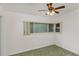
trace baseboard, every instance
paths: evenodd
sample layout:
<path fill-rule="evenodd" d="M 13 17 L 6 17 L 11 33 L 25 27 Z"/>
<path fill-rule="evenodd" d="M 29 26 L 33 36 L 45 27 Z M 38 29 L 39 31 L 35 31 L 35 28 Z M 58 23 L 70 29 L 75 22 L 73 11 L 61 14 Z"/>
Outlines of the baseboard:
<path fill-rule="evenodd" d="M 69 48 L 61 46 L 62 45 L 55 44 L 55 45 L 67 50 L 78 55 L 79 55 L 79 53 L 77 51 L 69 49 Z"/>
<path fill-rule="evenodd" d="M 8 54 L 8 56 L 10 56 L 20 53 L 32 50 L 41 48 L 53 45 L 56 45 L 54 44 L 47 44 L 49 45 L 44 45 L 39 47 L 33 48 L 26 50 L 28 49 L 17 51 L 13 53 Z"/>
<path fill-rule="evenodd" d="M 49 45 L 44 45 L 39 47 L 33 48 L 27 50 L 27 49 L 19 51 L 9 54 L 9 56 L 20 53 L 32 50 L 41 48 L 46 47 L 51 45 L 55 45 L 67 50 L 78 55 L 79 55 L 79 53 L 77 51 L 69 49 L 68 47 L 63 47 L 62 45 L 56 44 L 47 44 Z"/>

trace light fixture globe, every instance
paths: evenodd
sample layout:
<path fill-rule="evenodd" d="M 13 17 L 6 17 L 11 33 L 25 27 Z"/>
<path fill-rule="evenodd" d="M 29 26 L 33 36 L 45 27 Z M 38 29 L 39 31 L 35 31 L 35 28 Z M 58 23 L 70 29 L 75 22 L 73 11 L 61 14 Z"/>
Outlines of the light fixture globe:
<path fill-rule="evenodd" d="M 48 10 L 47 15 L 51 16 L 55 14 L 55 12 L 53 11 L 51 12 L 49 11 Z"/>

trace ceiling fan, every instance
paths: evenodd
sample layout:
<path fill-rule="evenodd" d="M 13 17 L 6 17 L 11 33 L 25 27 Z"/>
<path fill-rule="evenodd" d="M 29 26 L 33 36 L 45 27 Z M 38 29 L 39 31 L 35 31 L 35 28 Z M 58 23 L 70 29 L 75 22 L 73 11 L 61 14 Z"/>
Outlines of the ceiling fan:
<path fill-rule="evenodd" d="M 55 8 L 52 4 L 53 3 L 49 3 L 47 4 L 48 10 L 38 10 L 41 11 L 49 11 L 45 14 L 48 15 L 53 15 L 55 13 L 59 14 L 59 9 L 65 8 L 65 5 L 63 4 L 60 6 Z"/>

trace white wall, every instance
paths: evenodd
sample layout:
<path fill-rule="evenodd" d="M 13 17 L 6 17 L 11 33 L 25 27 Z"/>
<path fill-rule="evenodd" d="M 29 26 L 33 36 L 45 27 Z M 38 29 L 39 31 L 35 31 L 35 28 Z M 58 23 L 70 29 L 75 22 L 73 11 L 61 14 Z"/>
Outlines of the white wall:
<path fill-rule="evenodd" d="M 51 19 L 50 17 L 45 17 L 30 15 L 17 13 L 5 11 L 6 12 L 1 13 L 3 14 L 2 17 L 2 41 L 1 54 L 4 55 L 10 55 L 25 51 L 28 51 L 29 50 L 38 48 L 50 45 L 54 44 L 54 39 L 55 41 L 54 34 L 55 33 L 40 33 L 36 34 L 36 33 L 28 35 L 29 36 L 24 36 L 23 33 L 23 21 L 29 21 L 38 22 L 49 23 L 53 23 L 54 22 L 55 23 L 56 22 L 55 19 Z"/>
<path fill-rule="evenodd" d="M 1 54 L 1 16 L 0 18 L 0 56 Z"/>
<path fill-rule="evenodd" d="M 2 18 L 1 20 L 2 16 L 1 18 L 2 14 L 1 11 L 2 13 L 2 8 L 0 6 L 0 56 L 1 54 L 1 39 L 2 27 Z"/>
<path fill-rule="evenodd" d="M 38 16 L 23 14 L 11 12 L 5 12 L 1 14 L 2 16 L 2 31 L 0 32 L 2 32 L 1 36 L 2 34 L 1 39 L 2 37 L 1 42 L 2 42 L 1 45 L 2 45 L 1 48 L 1 54 L 4 55 L 8 55 L 15 54 L 20 52 L 27 51 L 29 50 L 38 48 L 54 44 L 56 44 L 62 47 L 78 54 L 79 54 L 79 45 L 78 47 L 79 43 L 79 39 L 78 41 L 79 37 L 79 26 L 78 28 L 79 22 L 78 24 L 79 20 L 78 21 L 79 17 L 79 13 L 78 15 L 79 10 L 77 10 L 73 12 L 64 16 L 62 16 L 56 19 L 54 19 L 50 17 L 46 17 Z M 62 25 L 62 32 L 60 33 L 39 33 L 37 34 L 35 33 L 28 36 L 23 36 L 23 21 L 28 21 L 39 22 L 48 23 L 63 22 Z"/>
<path fill-rule="evenodd" d="M 63 26 L 62 24 L 63 28 L 62 27 L 63 31 L 61 35 L 57 34 L 56 35 L 56 44 L 60 46 L 73 52 L 79 54 L 79 10 L 75 10 L 77 11 L 74 11 L 64 16 L 59 17 L 60 20 L 61 18 L 63 22 Z"/>

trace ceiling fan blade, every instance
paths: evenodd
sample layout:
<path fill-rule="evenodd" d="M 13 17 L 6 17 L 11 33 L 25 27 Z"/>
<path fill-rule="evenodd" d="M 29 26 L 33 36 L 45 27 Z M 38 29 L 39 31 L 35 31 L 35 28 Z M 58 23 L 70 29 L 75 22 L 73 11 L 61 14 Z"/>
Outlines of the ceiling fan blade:
<path fill-rule="evenodd" d="M 49 11 L 47 10 L 37 10 L 40 11 Z"/>
<path fill-rule="evenodd" d="M 55 11 L 57 10 L 53 11 L 58 14 L 59 14 L 59 11 Z"/>
<path fill-rule="evenodd" d="M 56 8 L 54 9 L 60 9 L 65 8 L 65 6 L 61 6 Z"/>

